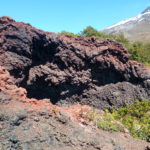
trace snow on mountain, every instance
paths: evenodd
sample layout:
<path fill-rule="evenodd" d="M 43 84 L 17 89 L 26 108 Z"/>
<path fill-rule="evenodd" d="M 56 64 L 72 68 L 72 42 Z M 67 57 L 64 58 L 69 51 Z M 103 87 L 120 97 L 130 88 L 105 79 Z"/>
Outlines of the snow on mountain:
<path fill-rule="evenodd" d="M 140 14 L 137 16 L 124 20 L 111 26 L 106 28 L 106 29 L 110 29 L 117 26 L 127 23 L 131 21 L 139 21 L 139 22 L 143 20 L 143 18 L 142 17 L 148 14 L 150 14 L 150 10 L 149 12 L 146 12 L 142 14 Z"/>
<path fill-rule="evenodd" d="M 124 34 L 129 40 L 134 41 L 150 41 L 150 7 L 147 8 L 140 14 L 136 16 L 122 21 L 113 25 L 102 30 L 102 32 L 109 33 L 109 34 L 113 34 L 124 33 Z"/>

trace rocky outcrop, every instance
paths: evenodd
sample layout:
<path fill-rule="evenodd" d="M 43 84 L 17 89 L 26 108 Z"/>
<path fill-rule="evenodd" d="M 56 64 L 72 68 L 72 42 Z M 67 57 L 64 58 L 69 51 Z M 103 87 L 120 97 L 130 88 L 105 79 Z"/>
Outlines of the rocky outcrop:
<path fill-rule="evenodd" d="M 43 150 L 49 149 L 54 150 L 139 150 L 149 149 L 150 144 L 144 141 L 132 138 L 128 132 L 109 132 L 98 129 L 90 122 L 85 119 L 83 115 L 89 112 L 92 108 L 88 106 L 77 105 L 73 106 L 61 107 L 52 104 L 67 105 L 78 103 L 86 104 L 100 108 L 110 108 L 113 106 L 119 107 L 132 103 L 133 99 L 141 99 L 143 98 L 150 99 L 150 70 L 139 63 L 129 60 L 128 52 L 119 44 L 113 41 L 107 40 L 97 40 L 94 38 L 87 38 L 81 37 L 75 38 L 68 36 L 59 36 L 53 33 L 48 33 L 34 28 L 28 24 L 17 22 L 7 16 L 0 18 L 0 149 L 5 150 L 21 150 L 19 149 L 28 150 L 30 149 Z"/>
<path fill-rule="evenodd" d="M 18 87 L 14 85 L 14 78 L 10 77 L 8 71 L 4 68 L 0 66 L 0 149 L 3 150 L 148 150 L 150 144 L 145 141 L 140 140 L 132 138 L 127 132 L 118 133 L 116 132 L 109 132 L 98 129 L 88 122 L 85 122 L 83 115 L 83 111 L 85 115 L 85 113 L 92 108 L 85 106 L 80 105 L 67 107 L 61 107 L 51 104 L 49 100 L 45 100 L 39 101 L 35 99 L 30 99 L 26 97 L 26 90 Z"/>
<path fill-rule="evenodd" d="M 122 45 L 110 40 L 98 40 L 94 38 L 90 38 L 80 37 L 74 38 L 70 36 L 60 36 L 53 33 L 49 33 L 36 29 L 30 25 L 20 22 L 16 22 L 12 19 L 7 17 L 2 17 L 0 20 L 0 65 L 5 67 L 14 78 L 17 86 L 25 88 L 29 98 L 35 98 L 39 99 L 48 98 L 54 104 L 68 105 L 77 103 L 86 104 L 99 108 L 109 108 L 113 106 L 120 107 L 132 103 L 134 99 L 150 99 L 150 69 L 139 63 L 129 60 L 129 55 L 126 49 L 122 47 Z"/>

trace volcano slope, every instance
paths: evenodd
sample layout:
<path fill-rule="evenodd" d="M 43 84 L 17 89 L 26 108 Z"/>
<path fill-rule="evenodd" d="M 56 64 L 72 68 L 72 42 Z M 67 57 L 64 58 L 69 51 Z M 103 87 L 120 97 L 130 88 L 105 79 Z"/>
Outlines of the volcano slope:
<path fill-rule="evenodd" d="M 54 104 L 65 105 L 69 105 L 77 103 L 90 105 L 101 109 L 124 106 L 127 104 L 131 104 L 135 99 L 150 99 L 150 69 L 139 63 L 129 60 L 129 55 L 126 49 L 122 45 L 110 40 L 97 40 L 93 38 L 80 37 L 74 38 L 70 36 L 62 36 L 52 33 L 45 32 L 37 29 L 28 24 L 20 22 L 16 22 L 12 19 L 8 17 L 2 17 L 0 20 L 0 65 L 6 68 L 15 79 L 15 83 L 17 86 L 25 88 L 27 91 L 27 96 L 30 98 L 42 99 L 47 98 Z"/>

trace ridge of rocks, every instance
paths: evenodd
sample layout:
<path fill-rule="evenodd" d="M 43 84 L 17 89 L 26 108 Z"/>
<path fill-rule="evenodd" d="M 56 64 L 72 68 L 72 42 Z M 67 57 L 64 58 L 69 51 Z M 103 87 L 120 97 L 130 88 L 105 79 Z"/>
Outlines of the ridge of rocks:
<path fill-rule="evenodd" d="M 74 38 L 70 36 L 60 36 L 54 33 L 49 33 L 35 28 L 28 24 L 17 22 L 8 17 L 0 17 L 0 65 L 6 68 L 9 72 L 11 76 L 15 78 L 15 84 L 26 89 L 28 97 L 39 99 L 48 98 L 53 104 L 66 105 L 70 105 L 78 103 L 83 104 L 87 104 L 101 109 L 110 108 L 113 106 L 118 107 L 130 104 L 136 99 L 150 99 L 150 69 L 137 62 L 129 60 L 129 55 L 127 50 L 122 45 L 107 39 L 98 40 L 93 37 L 92 38 L 80 37 Z"/>

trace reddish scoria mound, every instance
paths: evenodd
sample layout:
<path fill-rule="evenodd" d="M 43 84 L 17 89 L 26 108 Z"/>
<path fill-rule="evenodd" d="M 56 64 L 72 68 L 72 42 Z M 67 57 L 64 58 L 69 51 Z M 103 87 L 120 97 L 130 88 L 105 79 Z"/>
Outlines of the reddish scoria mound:
<path fill-rule="evenodd" d="M 17 86 L 25 88 L 29 98 L 34 98 L 41 99 L 46 98 L 50 99 L 53 104 L 75 104 L 73 103 L 87 104 L 99 108 L 109 108 L 112 106 L 120 107 L 132 103 L 134 99 L 150 99 L 150 69 L 141 64 L 134 61 L 130 61 L 128 53 L 126 49 L 122 47 L 122 45 L 110 40 L 97 40 L 93 38 L 80 37 L 74 38 L 70 36 L 62 36 L 52 33 L 48 33 L 37 29 L 28 24 L 20 22 L 16 22 L 12 19 L 8 17 L 2 17 L 0 20 L 0 65 L 5 67 L 14 78 Z"/>

